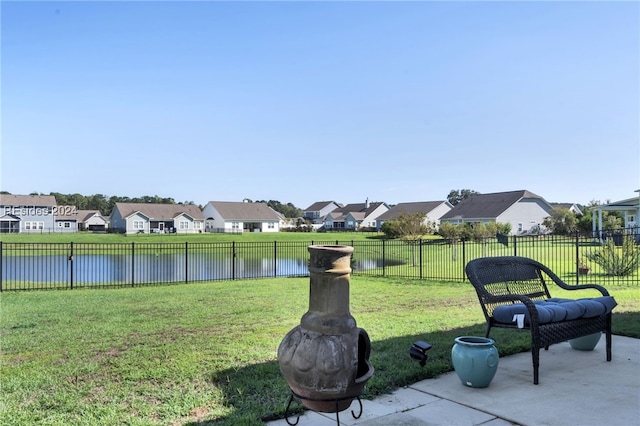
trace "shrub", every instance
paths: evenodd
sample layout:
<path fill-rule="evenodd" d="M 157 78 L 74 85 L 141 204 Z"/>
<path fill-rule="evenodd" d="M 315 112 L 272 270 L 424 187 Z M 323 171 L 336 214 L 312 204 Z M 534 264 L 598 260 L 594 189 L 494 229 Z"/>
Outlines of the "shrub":
<path fill-rule="evenodd" d="M 586 254 L 587 258 L 600 266 L 604 270 L 607 275 L 618 276 L 625 276 L 630 274 L 637 269 L 639 262 L 640 250 L 635 244 L 634 239 L 629 236 L 625 236 L 621 247 L 617 248 L 613 239 L 609 237 L 603 245 L 594 251 Z"/>

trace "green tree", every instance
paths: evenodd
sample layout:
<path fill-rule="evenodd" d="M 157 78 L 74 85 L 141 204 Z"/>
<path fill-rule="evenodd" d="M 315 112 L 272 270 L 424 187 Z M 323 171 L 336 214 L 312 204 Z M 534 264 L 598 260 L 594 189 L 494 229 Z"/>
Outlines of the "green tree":
<path fill-rule="evenodd" d="M 545 218 L 544 219 L 542 224 L 554 234 L 559 235 L 569 235 L 575 233 L 578 229 L 578 219 L 575 214 L 568 209 L 564 208 L 554 208 L 551 215 Z"/>
<path fill-rule="evenodd" d="M 393 220 L 386 220 L 380 228 L 380 231 L 385 234 L 386 237 L 390 239 L 397 239 L 400 235 L 399 225 L 397 221 Z"/>
<path fill-rule="evenodd" d="M 421 239 L 425 234 L 433 232 L 433 224 L 426 221 L 427 214 L 423 212 L 417 212 L 415 213 L 402 213 L 395 219 L 398 225 L 399 237 L 401 239 L 411 246 L 412 257 L 412 261 L 414 268 L 417 264 L 416 253 L 416 247 L 418 246 Z"/>
<path fill-rule="evenodd" d="M 388 238 L 399 238 L 408 241 L 415 241 L 420 239 L 427 234 L 433 232 L 434 228 L 432 223 L 426 221 L 427 213 L 418 212 L 416 213 L 403 213 L 394 219 L 387 221 L 382 225 L 381 230 Z"/>
<path fill-rule="evenodd" d="M 468 198 L 475 194 L 479 194 L 479 192 L 473 190 L 465 189 L 460 190 L 451 190 L 448 196 L 447 195 L 447 200 L 454 206 L 458 204 L 463 200 Z"/>
<path fill-rule="evenodd" d="M 460 240 L 464 237 L 466 232 L 464 224 L 460 224 L 456 225 L 448 222 L 442 222 L 439 227 L 438 232 L 444 239 L 448 240 L 452 247 L 452 260 L 457 260 L 457 247 Z"/>

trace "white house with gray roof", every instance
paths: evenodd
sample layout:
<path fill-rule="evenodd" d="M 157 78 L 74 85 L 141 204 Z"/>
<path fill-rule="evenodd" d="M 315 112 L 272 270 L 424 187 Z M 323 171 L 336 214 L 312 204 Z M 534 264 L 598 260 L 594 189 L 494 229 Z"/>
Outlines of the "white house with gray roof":
<path fill-rule="evenodd" d="M 108 219 L 103 216 L 98 210 L 77 210 L 77 220 L 78 230 L 90 231 L 97 232 L 102 232 L 106 231 L 109 225 Z"/>
<path fill-rule="evenodd" d="M 446 222 L 454 224 L 468 223 L 472 225 L 478 223 L 486 224 L 491 222 L 500 223 L 507 223 L 511 225 L 511 234 L 523 234 L 542 227 L 542 223 L 545 218 L 552 215 L 553 208 L 544 198 L 526 190 L 483 194 L 475 194 L 457 204 L 448 212 L 440 218 L 441 223 Z"/>
<path fill-rule="evenodd" d="M 397 219 L 399 217 L 403 214 L 408 214 L 425 213 L 425 225 L 432 223 L 437 230 L 440 223 L 440 218 L 454 207 L 449 201 L 445 200 L 443 201 L 407 202 L 403 203 L 399 203 L 392 207 L 386 212 L 381 215 L 377 218 L 377 227 L 379 230 L 385 221 Z"/>
<path fill-rule="evenodd" d="M 371 202 L 367 199 L 364 203 L 359 203 L 349 204 L 334 210 L 325 216 L 324 223 L 325 230 L 356 230 L 364 228 L 376 228 L 377 222 L 377 218 L 384 213 L 389 210 L 389 206 L 383 202 Z"/>
<path fill-rule="evenodd" d="M 303 211 L 303 218 L 317 224 L 321 224 L 325 216 L 336 209 L 343 207 L 342 205 L 334 201 L 320 201 L 314 203 Z"/>
<path fill-rule="evenodd" d="M 140 203 L 116 203 L 110 217 L 110 227 L 117 232 L 129 234 L 140 233 L 197 233 L 204 231 L 204 218 L 199 208 L 195 205 Z"/>
<path fill-rule="evenodd" d="M 202 211 L 203 216 L 205 219 L 205 232 L 231 233 L 254 232 L 279 232 L 280 228 L 281 216 L 274 210 L 265 203 L 210 201 L 205 206 Z"/>

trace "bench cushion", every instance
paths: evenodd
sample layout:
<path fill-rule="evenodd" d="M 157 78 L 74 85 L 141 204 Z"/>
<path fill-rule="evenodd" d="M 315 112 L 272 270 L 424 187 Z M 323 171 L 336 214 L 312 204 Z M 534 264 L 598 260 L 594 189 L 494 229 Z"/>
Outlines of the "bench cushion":
<path fill-rule="evenodd" d="M 534 301 L 538 314 L 539 324 L 594 317 L 607 314 L 612 311 L 617 304 L 614 298 L 610 296 L 603 296 L 595 298 L 587 298 L 574 300 L 570 299 L 552 298 L 542 301 Z M 530 324 L 528 311 L 523 303 L 514 303 L 516 304 L 500 306 L 494 309 L 493 316 L 497 322 L 510 324 L 516 322 L 515 315 L 524 315 L 524 324 Z"/>

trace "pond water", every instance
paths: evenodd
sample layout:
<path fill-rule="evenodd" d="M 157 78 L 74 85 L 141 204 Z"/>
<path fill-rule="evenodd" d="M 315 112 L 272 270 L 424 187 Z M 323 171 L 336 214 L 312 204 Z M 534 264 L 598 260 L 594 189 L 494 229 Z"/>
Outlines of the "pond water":
<path fill-rule="evenodd" d="M 156 254 L 116 255 L 110 254 L 76 255 L 71 262 L 66 255 L 30 256 L 3 256 L 2 261 L 2 280 L 4 285 L 11 282 L 92 284 L 97 283 L 119 285 L 123 284 L 164 283 L 194 281 L 205 281 L 285 276 L 308 276 L 307 259 L 285 258 L 247 258 L 235 257 L 219 258 L 206 253 L 193 253 L 186 256 L 182 253 Z M 367 259 L 354 262 L 354 269 L 365 270 L 381 267 L 384 262 L 380 259 Z"/>

